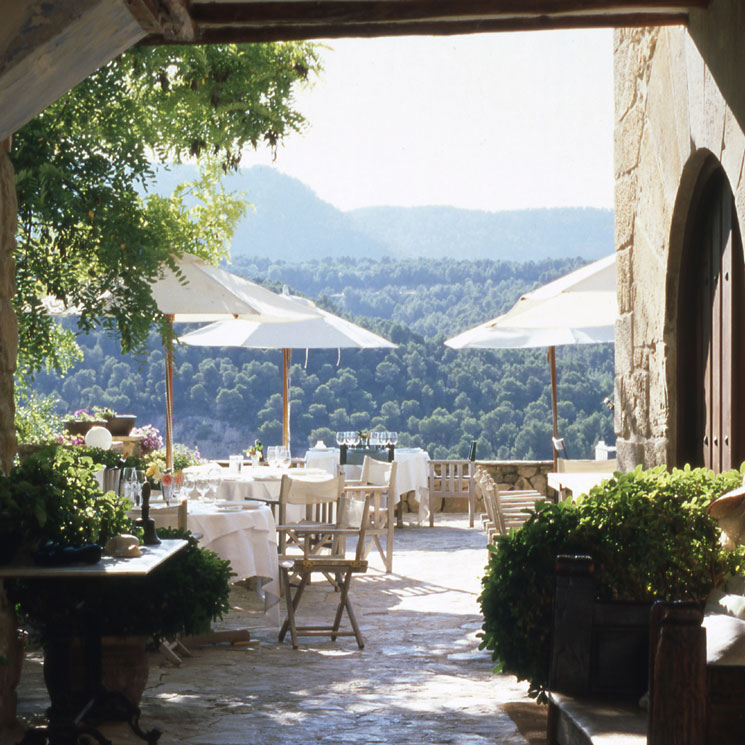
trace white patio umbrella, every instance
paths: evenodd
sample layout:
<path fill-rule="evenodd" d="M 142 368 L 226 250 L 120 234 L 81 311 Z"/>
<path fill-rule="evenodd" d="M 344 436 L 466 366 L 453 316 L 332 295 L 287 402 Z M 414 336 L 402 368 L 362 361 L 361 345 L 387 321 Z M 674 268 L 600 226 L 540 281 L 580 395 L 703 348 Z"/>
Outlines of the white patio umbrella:
<path fill-rule="evenodd" d="M 266 323 L 258 320 L 238 319 L 216 322 L 181 336 L 178 341 L 194 346 L 239 347 L 283 350 L 283 445 L 289 448 L 290 436 L 289 388 L 289 369 L 292 349 L 349 348 L 395 348 L 397 345 L 374 333 L 320 308 L 308 299 L 290 295 L 286 287 L 280 297 L 292 306 L 298 314 L 306 314 L 303 319 Z"/>
<path fill-rule="evenodd" d="M 307 317 L 308 313 L 295 303 L 255 283 L 206 262 L 192 255 L 184 255 L 178 262 L 178 273 L 167 267 L 160 278 L 152 284 L 152 294 L 160 310 L 171 318 L 171 322 L 208 322 L 226 319 L 251 318 L 266 323 L 299 320 Z M 166 351 L 166 466 L 172 468 L 173 434 L 173 348 L 170 344 Z"/>
<path fill-rule="evenodd" d="M 616 288 L 616 258 L 614 254 L 582 267 L 522 296 L 511 310 L 505 314 L 466 331 L 444 342 L 453 349 L 472 348 L 518 348 L 547 347 L 551 371 L 553 426 L 554 439 L 558 438 L 555 348 L 560 345 L 614 342 L 615 321 L 618 314 Z M 554 446 L 554 460 L 557 454 Z"/>

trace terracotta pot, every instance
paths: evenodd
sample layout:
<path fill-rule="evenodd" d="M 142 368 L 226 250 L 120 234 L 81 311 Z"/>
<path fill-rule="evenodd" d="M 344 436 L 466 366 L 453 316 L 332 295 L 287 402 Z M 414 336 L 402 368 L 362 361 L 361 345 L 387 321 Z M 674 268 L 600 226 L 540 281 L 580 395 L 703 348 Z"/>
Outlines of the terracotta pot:
<path fill-rule="evenodd" d="M 105 425 L 112 435 L 113 436 L 129 436 L 135 424 L 136 419 L 136 415 L 118 415 L 107 421 L 106 425 Z"/>
<path fill-rule="evenodd" d="M 105 636 L 101 638 L 101 681 L 108 690 L 119 691 L 135 706 L 139 705 L 148 679 L 149 667 L 145 646 L 147 638 L 140 636 L 121 637 Z M 44 678 L 53 709 L 63 712 L 77 713 L 87 701 L 85 686 L 86 672 L 81 639 L 76 637 L 59 646 L 50 645 L 45 649 L 44 664 Z M 91 712 L 91 717 L 101 721 L 118 719 L 121 712 L 109 710 Z"/>
<path fill-rule="evenodd" d="M 100 420 L 102 421 L 68 421 L 63 424 L 70 435 L 78 435 L 83 436 L 94 426 L 100 426 L 105 427 L 107 422 Z"/>

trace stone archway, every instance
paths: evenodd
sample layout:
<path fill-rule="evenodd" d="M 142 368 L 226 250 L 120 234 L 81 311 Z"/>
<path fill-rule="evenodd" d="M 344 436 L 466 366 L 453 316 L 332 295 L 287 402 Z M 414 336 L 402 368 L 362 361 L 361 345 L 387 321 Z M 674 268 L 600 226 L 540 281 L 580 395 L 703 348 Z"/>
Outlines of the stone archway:
<path fill-rule="evenodd" d="M 745 365 L 745 343 L 739 331 L 745 308 L 745 263 L 733 192 L 721 164 L 712 155 L 702 164 L 686 210 L 682 238 L 673 333 L 676 355 L 675 384 L 677 389 L 674 460 L 679 466 L 685 463 L 711 468 L 717 472 L 738 466 L 745 458 L 745 396 L 739 384 Z"/>

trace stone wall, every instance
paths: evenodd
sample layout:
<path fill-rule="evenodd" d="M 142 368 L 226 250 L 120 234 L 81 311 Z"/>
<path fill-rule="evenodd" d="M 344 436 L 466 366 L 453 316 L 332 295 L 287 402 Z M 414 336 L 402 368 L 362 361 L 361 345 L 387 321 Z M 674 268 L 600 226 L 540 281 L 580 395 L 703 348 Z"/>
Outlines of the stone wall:
<path fill-rule="evenodd" d="M 742 124 L 745 120 L 745 90 L 741 84 L 745 61 L 742 39 L 745 32 L 745 5 L 738 0 L 714 0 L 708 10 L 692 11 L 689 27 L 617 30 L 614 39 L 615 101 L 615 238 L 617 251 L 619 319 L 616 330 L 615 423 L 619 469 L 626 471 L 641 463 L 646 467 L 670 462 L 675 451 L 676 373 L 675 345 L 678 281 L 685 221 L 697 178 L 711 154 L 720 161 L 734 194 L 741 234 L 745 234 L 745 137 Z"/>

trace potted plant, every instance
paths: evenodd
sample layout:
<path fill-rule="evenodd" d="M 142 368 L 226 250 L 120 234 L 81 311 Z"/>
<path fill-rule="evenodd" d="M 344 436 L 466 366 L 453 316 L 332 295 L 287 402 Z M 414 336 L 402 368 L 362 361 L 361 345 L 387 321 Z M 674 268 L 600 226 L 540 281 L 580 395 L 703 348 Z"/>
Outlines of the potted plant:
<path fill-rule="evenodd" d="M 207 631 L 211 621 L 228 610 L 230 564 L 200 547 L 194 537 L 188 537 L 187 547 L 143 579 L 129 577 L 82 582 L 78 579 L 17 581 L 8 584 L 8 594 L 46 650 L 45 665 L 54 667 L 58 663 L 77 671 L 60 689 L 49 691 L 53 701 L 80 704 L 76 696 L 83 697 L 81 649 L 74 641 L 65 648 L 64 659 L 54 658 L 53 647 L 59 654 L 60 646 L 52 643 L 63 630 L 75 631 L 80 604 L 96 597 L 100 629 L 106 639 L 105 647 L 115 647 L 114 654 L 104 648 L 103 665 L 112 664 L 112 669 L 104 673 L 104 684 L 124 691 L 136 704 L 147 678 L 145 641 Z M 115 534 L 139 532 L 127 515 L 132 502 L 111 492 L 103 494 L 95 477 L 103 458 L 93 449 L 50 446 L 15 466 L 7 477 L 0 477 L 0 526 L 20 536 L 13 559 L 21 563 L 31 562 L 35 551 L 50 541 L 75 546 L 97 541 L 102 544 Z M 120 678 L 124 659 L 137 658 L 128 673 L 132 679 L 125 681 Z M 173 533 L 162 532 L 162 537 L 173 537 Z M 48 680 L 60 679 L 54 674 Z"/>
<path fill-rule="evenodd" d="M 109 408 L 95 408 L 94 413 L 104 421 L 107 428 L 113 436 L 129 436 L 133 429 L 136 421 L 136 415 L 128 414 L 120 414 Z"/>
<path fill-rule="evenodd" d="M 703 601 L 710 590 L 729 575 L 745 569 L 745 548 L 730 553 L 722 547 L 718 526 L 706 511 L 712 500 L 742 483 L 742 474 L 734 470 L 717 476 L 704 469 L 667 470 L 660 468 L 621 474 L 595 488 L 578 503 L 545 504 L 519 529 L 499 538 L 489 547 L 490 553 L 479 600 L 484 618 L 481 647 L 491 650 L 494 661 L 499 660 L 499 670 L 529 681 L 529 694 L 543 700 L 548 683 L 551 643 L 552 606 L 555 587 L 554 569 L 557 555 L 586 555 L 594 559 L 596 600 L 624 604 L 651 604 L 655 599 Z"/>
<path fill-rule="evenodd" d="M 106 422 L 90 410 L 84 408 L 77 410 L 65 418 L 64 425 L 68 433 L 72 435 L 79 435 L 83 436 L 94 426 L 105 426 Z"/>

